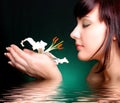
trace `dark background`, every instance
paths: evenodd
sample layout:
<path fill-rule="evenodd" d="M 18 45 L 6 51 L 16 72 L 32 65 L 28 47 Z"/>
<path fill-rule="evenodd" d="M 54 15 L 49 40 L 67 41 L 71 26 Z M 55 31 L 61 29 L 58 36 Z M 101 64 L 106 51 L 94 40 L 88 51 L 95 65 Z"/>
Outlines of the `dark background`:
<path fill-rule="evenodd" d="M 13 43 L 17 45 L 22 49 L 21 45 L 20 44 L 21 40 L 22 40 L 28 37 L 32 37 L 35 41 L 39 41 L 42 40 L 48 43 L 49 44 L 51 44 L 52 39 L 54 36 L 58 36 L 61 40 L 65 40 L 63 44 L 64 48 L 62 51 L 57 51 L 59 50 L 53 51 L 54 55 L 60 58 L 67 57 L 70 63 L 68 64 L 63 64 L 58 65 L 59 68 L 63 76 L 63 79 L 65 82 L 70 81 L 74 81 L 76 82 L 80 80 L 85 80 L 85 78 L 94 62 L 83 62 L 78 60 L 77 57 L 77 52 L 74 45 L 74 40 L 71 39 L 69 35 L 75 26 L 76 25 L 76 21 L 73 15 L 73 9 L 75 4 L 77 0 L 0 0 L 0 49 L 1 47 L 0 54 L 0 80 L 1 84 L 6 83 L 6 86 L 11 84 L 11 85 L 19 83 L 28 81 L 32 79 L 24 74 L 23 74 L 14 68 L 7 64 L 8 60 L 4 55 L 3 55 L 6 50 L 4 49 L 8 46 Z M 31 49 L 31 47 L 26 45 L 27 48 Z"/>

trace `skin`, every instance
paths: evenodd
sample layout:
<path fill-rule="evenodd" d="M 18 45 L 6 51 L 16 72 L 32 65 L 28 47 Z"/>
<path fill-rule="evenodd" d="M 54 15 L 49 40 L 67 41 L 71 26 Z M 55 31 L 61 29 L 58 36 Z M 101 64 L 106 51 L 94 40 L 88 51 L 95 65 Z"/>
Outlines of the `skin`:
<path fill-rule="evenodd" d="M 91 12 L 81 19 L 77 18 L 77 24 L 75 28 L 71 34 L 70 33 L 71 38 L 75 40 L 76 49 L 78 50 L 78 57 L 80 60 L 87 61 L 91 59 L 91 58 L 97 60 L 102 64 L 102 59 L 100 59 L 104 56 L 103 54 L 103 50 L 105 45 L 103 45 L 101 49 L 93 56 L 94 53 L 96 52 L 103 42 L 106 36 L 106 30 L 107 28 L 103 20 L 100 23 L 99 17 L 98 6 L 96 6 Z M 62 80 L 62 77 L 60 72 L 56 65 L 52 60 L 50 55 L 46 54 L 38 54 L 34 52 L 27 49 L 22 50 L 17 46 L 13 44 L 12 46 L 6 48 L 7 50 L 8 51 L 4 54 L 11 60 L 8 63 L 14 67 L 18 69 L 28 75 L 36 78 L 39 79 L 43 78 L 44 79 L 48 79 L 60 81 Z M 111 45 L 110 64 L 109 68 L 106 68 L 106 70 L 100 73 L 95 73 L 96 71 L 96 65 L 92 68 L 87 78 L 87 80 L 93 84 L 102 83 L 100 82 L 106 81 L 110 81 L 115 82 L 119 80 L 120 80 L 120 73 L 117 71 L 119 71 L 120 63 L 119 64 L 120 58 L 119 54 L 119 49 L 117 45 L 117 40 L 114 36 Z"/>
<path fill-rule="evenodd" d="M 105 37 L 106 31 L 106 26 L 104 22 L 100 22 L 98 16 L 99 18 L 98 9 L 96 6 L 89 14 L 82 18 L 81 19 L 77 18 L 77 25 L 73 31 L 70 35 L 75 41 L 76 48 L 78 51 L 78 58 L 81 60 L 88 61 L 92 56 L 99 48 L 103 42 Z M 98 52 L 97 55 L 95 55 L 92 59 L 100 60 L 100 58 L 102 55 L 102 50 Z"/>
<path fill-rule="evenodd" d="M 27 49 L 22 50 L 17 46 L 13 44 L 11 46 L 6 48 L 8 52 L 4 54 L 6 55 L 4 56 L 6 56 L 11 60 L 8 63 L 19 70 L 28 75 L 35 78 L 39 79 L 52 80 L 57 81 L 61 81 L 62 79 L 61 73 L 60 72 L 57 67 L 55 62 L 52 60 L 51 59 L 50 55 L 46 54 L 39 54 Z"/>
<path fill-rule="evenodd" d="M 75 41 L 76 48 L 78 52 L 78 57 L 80 60 L 87 61 L 91 59 L 91 58 L 100 61 L 102 56 L 103 56 L 102 50 L 103 52 L 103 47 L 97 52 L 98 53 L 94 55 L 94 54 L 99 48 L 102 44 L 106 35 L 106 26 L 104 22 L 102 21 L 101 23 L 99 19 L 98 6 L 96 6 L 91 12 L 84 17 L 80 19 L 78 17 L 77 20 L 77 24 L 75 28 L 70 35 Z M 99 83 L 103 81 L 104 79 L 103 73 L 98 73 L 100 74 L 95 73 L 96 71 L 96 64 L 91 70 L 91 71 L 88 76 L 87 79 L 91 84 L 92 81 L 92 84 L 97 83 L 95 82 Z"/>
<path fill-rule="evenodd" d="M 102 65 L 102 57 L 104 57 L 103 50 L 105 46 L 105 43 L 102 47 L 93 57 L 93 55 L 99 48 L 102 44 L 106 36 L 106 32 L 107 28 L 104 22 L 105 21 L 101 21 L 100 23 L 99 17 L 98 6 L 96 6 L 93 10 L 84 17 L 80 19 L 78 17 L 77 20 L 77 24 L 75 28 L 71 34 L 70 35 L 75 41 L 76 48 L 78 51 L 78 57 L 80 60 L 87 61 L 91 59 L 92 56 L 92 60 L 98 60 Z M 120 79 L 119 67 L 120 65 L 119 63 L 120 59 L 119 53 L 119 49 L 116 42 L 116 37 L 113 37 L 113 39 L 111 45 L 110 62 L 110 66 L 104 71 L 100 73 L 95 73 L 97 70 L 96 65 L 92 68 L 90 73 L 89 74 L 87 78 L 88 82 L 90 82 L 92 84 L 100 83 L 105 81 L 106 82 L 110 81 L 115 82 L 115 81 Z"/>

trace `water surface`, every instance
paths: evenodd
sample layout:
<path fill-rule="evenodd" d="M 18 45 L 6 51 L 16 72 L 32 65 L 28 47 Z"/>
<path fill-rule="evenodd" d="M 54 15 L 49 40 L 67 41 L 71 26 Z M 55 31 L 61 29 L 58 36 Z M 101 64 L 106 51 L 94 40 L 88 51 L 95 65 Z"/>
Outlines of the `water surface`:
<path fill-rule="evenodd" d="M 0 103 L 120 103 L 120 92 L 119 85 L 115 85 L 113 84 L 109 85 L 99 86 L 99 88 L 92 88 L 87 84 L 89 83 L 85 82 L 81 84 L 81 82 L 76 83 L 70 82 L 61 82 L 61 83 L 50 81 L 33 81 L 31 82 L 23 83 L 16 86 L 15 85 L 8 88 L 5 88 L 1 89 L 0 99 Z"/>

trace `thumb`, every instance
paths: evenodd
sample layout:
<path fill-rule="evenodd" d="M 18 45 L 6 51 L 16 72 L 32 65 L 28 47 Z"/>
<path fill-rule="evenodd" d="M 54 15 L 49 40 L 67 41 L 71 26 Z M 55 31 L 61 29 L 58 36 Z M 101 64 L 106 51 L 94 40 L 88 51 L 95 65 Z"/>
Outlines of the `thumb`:
<path fill-rule="evenodd" d="M 30 55 L 34 53 L 32 50 L 27 49 L 23 49 L 24 52 Z"/>
<path fill-rule="evenodd" d="M 58 58 L 56 57 L 51 53 L 48 52 L 44 54 L 46 54 L 46 55 L 53 59 Z"/>

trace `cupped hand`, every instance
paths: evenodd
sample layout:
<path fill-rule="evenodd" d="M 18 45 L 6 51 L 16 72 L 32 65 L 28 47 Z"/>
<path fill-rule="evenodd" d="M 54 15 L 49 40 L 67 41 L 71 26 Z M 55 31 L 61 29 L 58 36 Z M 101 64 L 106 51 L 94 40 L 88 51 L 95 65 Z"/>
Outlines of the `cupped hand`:
<path fill-rule="evenodd" d="M 62 80 L 62 77 L 60 72 L 56 64 L 52 59 L 49 54 L 40 54 L 30 50 L 26 49 L 22 50 L 17 46 L 13 44 L 11 46 L 6 48 L 7 52 L 6 51 L 5 56 L 9 58 L 10 61 L 8 63 L 19 70 L 28 75 L 35 78 L 39 79 L 43 78 L 44 79 L 61 80 Z"/>

